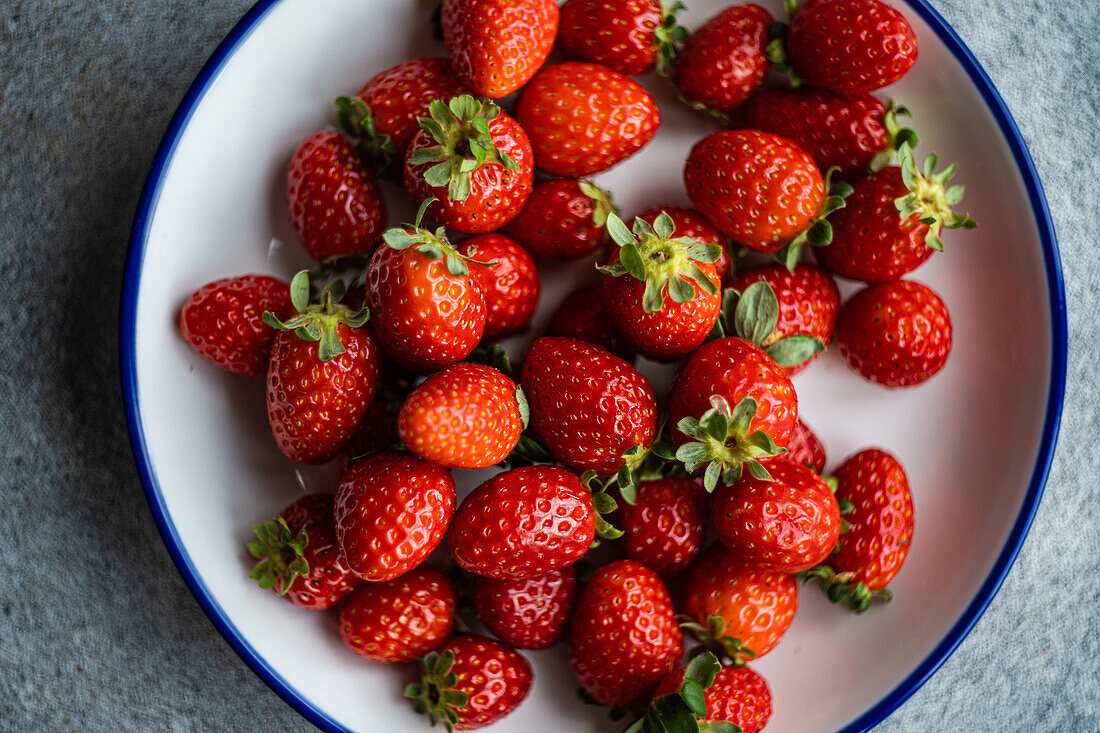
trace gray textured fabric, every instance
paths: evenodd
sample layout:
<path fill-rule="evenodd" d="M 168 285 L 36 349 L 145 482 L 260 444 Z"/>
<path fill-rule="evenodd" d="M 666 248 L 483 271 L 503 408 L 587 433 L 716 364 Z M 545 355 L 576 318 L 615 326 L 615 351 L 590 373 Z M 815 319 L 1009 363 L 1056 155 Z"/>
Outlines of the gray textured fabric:
<path fill-rule="evenodd" d="M 0 439 L 0 730 L 307 730 L 311 727 L 252 673 L 210 625 L 173 566 L 151 519 L 129 452 L 118 383 L 116 322 L 126 238 L 143 178 L 171 113 L 207 55 L 249 5 L 251 0 L 89 0 L 82 2 L 8 0 L 0 5 L 0 310 L 0 404 L 5 428 Z M 883 731 L 1100 731 L 1100 551 L 1100 522 L 1093 497 L 1100 465 L 1097 361 L 1100 357 L 1095 295 L 1100 292 L 1095 223 L 1100 217 L 1100 165 L 1097 161 L 1100 15 L 1087 0 L 935 0 L 935 4 L 973 49 L 1012 108 L 1039 167 L 1060 236 L 1070 313 L 1070 379 L 1060 447 L 1046 495 L 1018 562 L 981 622 L 939 673 L 879 729 Z"/>

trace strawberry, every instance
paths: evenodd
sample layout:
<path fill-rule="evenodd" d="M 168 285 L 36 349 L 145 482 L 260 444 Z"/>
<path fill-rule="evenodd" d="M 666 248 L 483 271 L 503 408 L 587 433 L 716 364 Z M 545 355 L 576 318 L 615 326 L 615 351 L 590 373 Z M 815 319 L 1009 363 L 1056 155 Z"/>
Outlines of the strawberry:
<path fill-rule="evenodd" d="M 898 460 L 882 449 L 865 449 L 848 458 L 835 472 L 838 499 L 849 509 L 844 516 L 850 527 L 841 535 L 836 553 L 828 559 L 828 567 L 820 566 L 809 572 L 807 577 L 820 579 L 832 602 L 844 602 L 858 612 L 866 611 L 874 597 L 889 599 L 891 594 L 885 588 L 899 572 L 908 554 L 913 533 L 913 501 L 906 473 Z"/>
<path fill-rule="evenodd" d="M 516 121 L 491 102 L 481 102 L 466 94 L 447 101 L 435 99 L 429 105 L 429 117 L 421 118 L 421 131 L 415 135 L 407 148 L 404 173 L 405 187 L 417 203 L 431 202 L 430 213 L 440 224 L 464 233 L 481 233 L 494 231 L 515 218 L 523 207 L 532 189 L 534 160 L 531 145 L 524 131 Z"/>
<path fill-rule="evenodd" d="M 636 215 L 635 219 L 641 219 L 653 225 L 660 214 L 665 212 L 672 220 L 675 231 L 679 236 L 694 239 L 704 244 L 718 245 L 721 249 L 721 254 L 713 266 L 724 284 L 732 275 L 734 259 L 731 250 L 729 240 L 720 232 L 708 223 L 700 213 L 691 209 L 673 206 L 650 208 Z"/>
<path fill-rule="evenodd" d="M 449 535 L 450 548 L 457 563 L 467 571 L 487 577 L 503 580 L 516 580 L 544 574 L 571 565 L 590 547 L 596 533 L 596 517 L 592 497 L 574 474 L 555 466 L 527 466 L 501 473 L 482 483 L 463 502 L 455 516 Z"/>
<path fill-rule="evenodd" d="M 207 360 L 231 372 L 248 376 L 259 376 L 266 373 L 276 333 L 264 323 L 262 316 L 265 310 L 285 319 L 294 311 L 286 282 L 270 276 L 252 274 L 219 279 L 202 286 L 186 302 L 180 312 L 179 327 L 184 339 Z"/>
<path fill-rule="evenodd" d="M 755 4 L 729 6 L 690 35 L 676 60 L 675 80 L 682 97 L 693 108 L 713 113 L 721 117 L 740 106 L 753 91 L 760 86 L 772 64 L 765 53 L 769 42 L 767 30 L 773 23 L 773 17 L 763 8 Z"/>
<path fill-rule="evenodd" d="M 667 589 L 655 572 L 641 563 L 631 560 L 617 560 L 601 567 L 580 593 L 570 631 L 569 663 L 580 685 L 595 702 L 611 708 L 623 708 L 648 699 L 655 687 L 678 663 L 683 651 L 683 639 Z"/>
<path fill-rule="evenodd" d="M 911 26 L 902 14 L 879 0 L 827 0 L 807 3 L 793 14 L 786 39 L 787 53 L 794 72 L 809 85 L 847 94 L 870 92 L 896 82 L 912 68 L 918 56 L 917 40 Z"/>
<path fill-rule="evenodd" d="M 913 281 L 898 280 L 870 286 L 858 292 L 843 306 L 839 314 L 836 335 L 841 354 L 852 368 L 868 379 L 888 387 L 905 387 L 923 383 L 941 370 L 949 357 L 952 344 L 952 328 L 948 309 L 940 297 L 925 285 Z"/>
<path fill-rule="evenodd" d="M 369 251 L 381 235 L 386 217 L 384 201 L 372 177 L 352 145 L 337 132 L 321 131 L 312 134 L 300 144 L 291 160 L 287 176 L 287 196 L 291 222 L 301 242 L 310 256 L 319 261 L 335 256 Z"/>
<path fill-rule="evenodd" d="M 764 728 L 772 713 L 772 694 L 766 681 L 759 673 L 747 666 L 720 666 L 711 684 L 705 687 L 704 700 L 706 714 L 703 719 L 709 722 L 728 722 L 738 726 L 743 733 L 757 733 Z M 675 693 L 682 688 L 686 670 L 681 669 L 673 672 L 662 681 L 654 693 L 654 698 Z"/>
<path fill-rule="evenodd" d="M 344 560 L 337 545 L 333 517 L 334 497 L 330 494 L 317 493 L 304 496 L 283 510 L 275 519 L 253 527 L 257 538 L 248 545 L 249 552 L 258 560 L 250 575 L 259 582 L 261 588 L 271 588 L 298 607 L 313 610 L 325 610 L 337 604 L 352 592 L 360 582 Z"/>
<path fill-rule="evenodd" d="M 778 306 L 778 313 L 775 325 L 763 339 L 762 346 L 780 363 L 789 362 L 796 357 L 780 353 L 776 345 L 794 337 L 818 339 L 822 350 L 815 350 L 806 359 L 784 366 L 785 373 L 792 375 L 802 370 L 827 347 L 832 338 L 840 305 L 837 287 L 829 275 L 815 267 L 799 264 L 792 271 L 777 263 L 748 270 L 732 280 L 731 287 L 743 294 L 755 283 L 762 281 L 769 285 Z M 783 350 L 788 350 L 799 344 L 798 340 L 787 342 Z M 800 352 L 798 358 L 806 355 Z"/>
<path fill-rule="evenodd" d="M 836 545 L 841 528 L 840 510 L 836 499 L 826 483 L 812 470 L 781 455 L 766 462 L 770 480 L 760 480 L 750 474 L 743 475 L 736 484 L 719 488 L 714 496 L 713 515 L 716 532 L 723 545 L 750 566 L 778 573 L 798 573 L 823 562 Z"/>
<path fill-rule="evenodd" d="M 470 270 L 481 286 L 486 301 L 487 315 L 484 338 L 490 340 L 496 340 L 519 333 L 531 321 L 537 307 L 540 290 L 540 284 L 537 270 L 531 255 L 512 239 L 500 234 L 473 235 L 458 244 L 470 257 L 482 262 L 495 263 L 486 265 L 476 264 Z"/>
<path fill-rule="evenodd" d="M 700 641 L 714 646 L 736 662 L 764 656 L 777 645 L 791 624 L 797 607 L 798 590 L 795 576 L 750 567 L 719 544 L 708 547 L 685 574 L 682 589 L 682 610 L 692 621 L 684 626 Z"/>
<path fill-rule="evenodd" d="M 687 31 L 676 23 L 676 13 L 683 9 L 682 3 L 676 2 L 666 11 L 659 0 L 567 0 L 562 7 L 557 42 L 558 47 L 569 60 L 597 62 L 625 75 L 641 75 L 657 66 L 659 72 L 667 75 L 668 68 L 675 56 L 677 47 L 687 38 Z"/>
<path fill-rule="evenodd" d="M 517 241 L 535 257 L 553 260 L 570 260 L 585 256 L 596 250 L 605 238 L 605 226 L 608 214 L 614 210 L 609 193 L 585 181 L 570 179 L 551 179 L 537 183 L 522 212 L 504 228 L 503 232 Z"/>
<path fill-rule="evenodd" d="M 590 63 L 566 62 L 546 66 L 537 73 L 521 94 L 516 109 L 517 118 L 529 135 L 537 167 L 550 174 L 577 178 L 604 171 L 634 154 L 651 140 L 660 124 L 660 114 L 654 100 L 647 90 L 629 78 L 605 66 Z"/>
<path fill-rule="evenodd" d="M 606 305 L 601 296 L 601 286 L 581 286 L 570 293 L 559 305 L 553 314 L 545 332 L 545 336 L 555 336 L 581 340 L 600 347 L 631 363 L 636 355 L 634 349 L 618 334 L 609 321 Z"/>
<path fill-rule="evenodd" d="M 925 161 L 923 171 L 918 170 L 910 147 L 903 143 L 898 152 L 899 164 L 870 174 L 855 185 L 843 208 L 832 217 L 833 239 L 831 245 L 817 250 L 818 258 L 833 272 L 844 277 L 871 282 L 883 282 L 895 279 L 913 271 L 944 246 L 940 236 L 943 227 L 971 229 L 977 225 L 969 217 L 954 213 L 950 208 L 963 197 L 963 186 L 946 186 L 957 167 L 953 165 L 936 174 L 937 157 L 931 154 Z"/>
<path fill-rule="evenodd" d="M 266 378 L 266 400 L 269 423 L 278 447 L 288 458 L 301 463 L 320 464 L 332 459 L 350 442 L 357 425 L 372 401 L 378 385 L 380 359 L 379 350 L 369 331 L 363 328 L 369 314 L 365 309 L 355 313 L 338 303 L 343 293 L 342 281 L 337 280 L 321 294 L 322 304 L 309 304 L 309 274 L 302 270 L 290 283 L 290 296 L 297 315 L 284 322 L 268 311 L 264 315 L 264 321 L 277 330 Z"/>
<path fill-rule="evenodd" d="M 420 224 L 427 203 L 421 205 L 414 225 L 387 230 L 384 236 L 385 244 L 373 252 L 367 272 L 368 303 L 375 317 L 373 323 L 380 342 L 390 356 L 405 368 L 416 371 L 435 370 L 467 358 L 481 340 L 487 317 L 484 293 L 476 278 L 470 276 L 467 260 L 448 243 L 442 228 L 433 233 L 421 228 Z"/>
<path fill-rule="evenodd" d="M 614 473 L 625 464 L 624 453 L 636 446 L 649 446 L 657 436 L 657 412 L 656 399 L 648 380 L 628 363 L 599 347 L 579 340 L 544 336 L 530 345 L 521 370 L 521 383 L 530 405 L 532 430 L 558 461 L 577 471 L 593 471 L 602 476 Z"/>
<path fill-rule="evenodd" d="M 764 478 L 769 474 L 759 459 L 780 453 L 789 441 L 797 419 L 797 397 L 790 380 L 778 364 L 760 349 L 744 339 L 729 337 L 711 341 L 694 352 L 677 373 L 669 393 L 668 402 L 673 441 L 679 445 L 675 456 L 692 473 L 706 465 L 704 483 L 708 491 L 713 491 L 720 477 L 727 486 L 737 483 L 744 463 L 755 477 Z"/>
<path fill-rule="evenodd" d="M 371 661 L 383 663 L 393 663 L 413 661 L 445 643 L 453 633 L 457 598 L 450 579 L 440 571 L 426 566 L 421 566 L 393 580 L 365 584 L 349 597 L 339 611 L 340 634 L 345 644 L 355 653 Z"/>
<path fill-rule="evenodd" d="M 519 580 L 499 580 L 477 577 L 474 582 L 474 601 L 478 617 L 492 633 L 509 645 L 523 649 L 545 649 L 561 641 L 565 636 L 578 589 L 577 571 L 572 566 L 545 574 Z"/>
<path fill-rule="evenodd" d="M 504 460 L 517 444 L 525 426 L 526 404 L 513 381 L 497 370 L 480 364 L 459 363 L 431 375 L 413 390 L 401 407 L 398 416 L 398 432 L 401 440 L 414 454 L 447 468 L 485 469 Z"/>
<path fill-rule="evenodd" d="M 692 562 L 700 550 L 708 507 L 707 496 L 695 480 L 681 476 L 641 482 L 633 505 L 625 502 L 620 505 L 619 523 L 624 534 L 624 541 L 627 557 L 641 562 L 664 577 L 679 573 Z"/>
<path fill-rule="evenodd" d="M 409 453 L 392 451 L 375 454 L 354 464 L 344 473 L 336 496 L 335 515 L 337 538 L 344 556 L 354 572 L 365 580 L 380 582 L 392 580 L 419 566 L 441 541 L 455 509 L 455 486 L 449 471 Z"/>
<path fill-rule="evenodd" d="M 787 447 L 789 459 L 812 469 L 819 474 L 823 473 L 827 460 L 825 448 L 818 437 L 809 426 L 799 419 L 796 423 L 793 433 Z"/>
<path fill-rule="evenodd" d="M 512 712 L 527 697 L 533 676 L 529 663 L 511 647 L 481 636 L 465 635 L 457 637 L 437 652 L 430 652 L 420 659 L 420 682 L 407 685 L 404 695 L 415 701 L 415 711 L 428 715 L 433 726 L 438 718 L 448 731 L 476 729 L 490 725 Z"/>

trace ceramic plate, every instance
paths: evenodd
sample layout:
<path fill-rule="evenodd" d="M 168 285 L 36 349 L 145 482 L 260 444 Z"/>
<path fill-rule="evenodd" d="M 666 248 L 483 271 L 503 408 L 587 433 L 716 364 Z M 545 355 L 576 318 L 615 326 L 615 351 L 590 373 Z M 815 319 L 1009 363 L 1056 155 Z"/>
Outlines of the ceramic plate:
<path fill-rule="evenodd" d="M 363 661 L 342 647 L 333 614 L 305 613 L 248 580 L 250 526 L 272 516 L 306 490 L 335 490 L 335 468 L 299 472 L 277 451 L 266 426 L 262 381 L 225 374 L 196 355 L 177 333 L 177 310 L 198 285 L 225 275 L 264 271 L 287 278 L 307 262 L 286 221 L 284 169 L 299 140 L 332 120 L 332 99 L 356 90 L 375 73 L 415 56 L 444 54 L 429 32 L 429 0 L 263 0 L 250 11 L 213 55 L 183 100 L 157 155 L 134 224 L 122 301 L 121 347 L 126 405 L 136 460 L 165 543 L 199 602 L 235 649 L 269 685 L 318 727 L 338 732 L 424 729 L 401 696 L 405 672 Z M 967 193 L 962 207 L 981 225 L 975 232 L 948 232 L 946 250 L 913 275 L 941 293 L 952 313 L 957 344 L 945 371 L 921 387 L 893 392 L 865 382 L 846 368 L 835 349 L 796 378 L 801 414 L 826 442 L 832 465 L 860 447 L 875 443 L 896 452 L 909 471 L 916 507 L 916 530 L 909 561 L 892 586 L 896 600 L 860 617 L 829 605 L 815 587 L 803 590 L 796 620 L 781 645 L 756 665 L 773 687 L 775 711 L 768 730 L 786 733 L 865 730 L 885 718 L 931 675 L 966 634 L 993 596 L 1015 557 L 1039 501 L 1056 437 L 1064 386 L 1066 338 L 1063 288 L 1055 239 L 1039 181 L 1010 113 L 969 51 L 933 9 L 920 0 L 894 0 L 916 29 L 921 55 L 913 71 L 887 93 L 910 107 L 923 142 L 917 152 L 958 162 Z M 714 126 L 683 108 L 657 78 L 643 79 L 660 103 L 664 124 L 649 147 L 598 179 L 627 215 L 651 205 L 685 203 L 681 174 L 685 153 Z M 528 654 L 538 679 L 527 701 L 494 731 L 615 731 L 598 710 L 571 703 L 575 686 L 559 648 Z M 591 271 L 590 261 L 548 273 L 535 333 L 568 288 Z M 693 0 L 683 22 L 694 29 L 726 4 L 721 0 Z M 650 365 L 643 368 L 661 392 L 670 371 Z M 457 470 L 461 494 L 482 478 Z M 406 220 L 413 212 L 393 204 L 390 223 Z"/>

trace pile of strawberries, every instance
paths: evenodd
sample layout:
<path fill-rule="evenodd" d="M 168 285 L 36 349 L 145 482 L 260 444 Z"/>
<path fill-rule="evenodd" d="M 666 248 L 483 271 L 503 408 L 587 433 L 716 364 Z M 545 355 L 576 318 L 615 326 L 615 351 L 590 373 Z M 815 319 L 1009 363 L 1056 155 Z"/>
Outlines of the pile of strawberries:
<path fill-rule="evenodd" d="M 860 450 L 826 476 L 823 444 L 800 419 L 792 377 L 835 340 L 848 364 L 868 379 L 891 388 L 919 384 L 942 369 L 952 345 L 946 305 L 928 286 L 902 278 L 942 248 L 941 230 L 974 225 L 950 209 L 963 195 L 932 157 L 918 168 L 915 133 L 897 124 L 905 110 L 869 94 L 900 79 L 917 60 L 916 36 L 903 16 L 878 0 L 789 0 L 787 25 L 753 3 L 730 6 L 690 34 L 657 0 L 457 0 L 442 0 L 439 23 L 450 58 L 418 58 L 380 72 L 354 96 L 337 99 L 338 127 L 310 135 L 292 156 L 287 182 L 289 213 L 301 242 L 319 266 L 286 282 L 260 274 L 222 279 L 200 288 L 182 308 L 180 331 L 201 354 L 228 370 L 267 379 L 267 413 L 276 446 L 292 461 L 346 465 L 335 494 L 308 494 L 256 530 L 254 578 L 304 609 L 339 608 L 341 636 L 351 650 L 374 663 L 419 662 L 421 679 L 406 688 L 417 709 L 451 729 L 473 729 L 497 721 L 522 702 L 532 683 L 531 667 L 515 649 L 543 649 L 567 639 L 569 664 L 587 701 L 633 716 L 628 731 L 759 731 L 772 713 L 769 686 L 749 665 L 778 644 L 796 612 L 798 579 L 820 583 L 832 600 L 864 612 L 901 568 L 913 533 L 912 497 L 900 461 L 882 449 Z M 656 68 L 712 129 L 686 155 L 683 178 L 692 209 L 658 204 L 624 222 L 607 193 L 584 179 L 624 161 L 650 141 L 662 120 L 650 92 L 630 78 Z M 593 280 L 566 297 L 514 370 L 496 341 L 525 332 L 539 302 L 541 264 L 588 257 L 598 261 Z M 381 176 L 400 181 L 420 212 L 411 224 L 387 229 Z M 669 393 L 660 398 L 634 363 L 638 357 L 680 365 Z M 458 504 L 452 470 L 499 470 Z M 830 273 L 867 283 L 843 306 Z M 448 571 L 423 564 L 446 537 Z M 682 669 L 685 632 L 701 644 Z M 474 615 L 497 640 L 468 632 Z M 493 102 L 518 91 L 510 114 Z M 570 61 L 544 64 L 554 45 Z M 709 517 L 716 540 L 704 548 Z"/>

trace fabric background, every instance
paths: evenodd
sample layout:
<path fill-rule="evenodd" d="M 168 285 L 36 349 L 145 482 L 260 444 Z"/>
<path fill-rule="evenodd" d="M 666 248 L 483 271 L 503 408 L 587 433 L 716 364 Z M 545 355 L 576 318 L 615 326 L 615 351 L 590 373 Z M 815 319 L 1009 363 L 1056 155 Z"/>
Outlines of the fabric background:
<path fill-rule="evenodd" d="M 117 361 L 118 300 L 128 232 L 144 177 L 169 118 L 197 70 L 252 0 L 87 0 L 82 2 L 10 0 L 0 4 L 0 404 L 4 425 L 0 440 L 0 730 L 306 731 L 312 727 L 253 674 L 211 626 L 177 573 L 156 530 L 132 461 L 123 416 Z M 1034 526 L 1007 581 L 976 628 L 928 684 L 878 729 L 882 731 L 1100 731 L 1100 514 L 1095 510 L 1099 472 L 1100 328 L 1095 315 L 1100 284 L 1095 221 L 1100 220 L 1100 164 L 1093 148 L 1099 132 L 1100 14 L 1087 0 L 934 0 L 935 5 L 977 54 L 1015 115 L 1045 184 L 1061 243 L 1069 306 L 1070 376 L 1058 455 Z M 847 663 L 858 664 L 863 650 L 854 649 Z"/>

